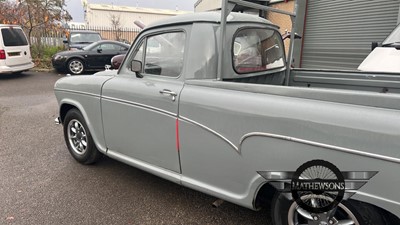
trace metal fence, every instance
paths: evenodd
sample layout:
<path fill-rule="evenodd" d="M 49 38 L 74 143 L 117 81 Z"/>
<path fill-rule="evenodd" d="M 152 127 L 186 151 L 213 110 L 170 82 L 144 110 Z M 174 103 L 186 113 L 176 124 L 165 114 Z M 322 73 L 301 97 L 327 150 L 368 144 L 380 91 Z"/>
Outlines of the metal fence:
<path fill-rule="evenodd" d="M 141 30 L 136 28 L 125 28 L 115 29 L 108 27 L 95 27 L 88 26 L 84 27 L 80 27 L 71 29 L 65 29 L 54 31 L 50 31 L 38 33 L 33 32 L 31 35 L 31 44 L 39 44 L 49 46 L 64 46 L 63 40 L 67 37 L 66 36 L 69 30 L 88 30 L 97 32 L 101 35 L 103 39 L 110 40 L 117 40 L 132 43 Z"/>

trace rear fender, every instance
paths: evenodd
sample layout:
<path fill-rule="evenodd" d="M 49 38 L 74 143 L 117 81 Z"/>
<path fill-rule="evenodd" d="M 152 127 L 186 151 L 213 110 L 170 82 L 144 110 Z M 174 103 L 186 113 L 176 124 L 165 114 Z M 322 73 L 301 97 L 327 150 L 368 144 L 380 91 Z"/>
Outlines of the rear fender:
<path fill-rule="evenodd" d="M 333 163 L 341 171 L 379 171 L 364 186 L 360 188 L 352 198 L 361 201 L 377 206 L 386 210 L 395 215 L 400 215 L 400 198 L 398 194 L 397 188 L 400 184 L 400 178 L 398 174 L 399 163 L 397 158 L 387 158 L 378 154 L 371 154 L 355 149 L 342 148 L 341 146 L 334 146 L 321 143 L 277 135 L 258 135 L 261 133 L 252 133 L 254 134 L 245 135 L 239 146 L 239 151 L 245 161 L 252 162 L 257 165 L 258 170 L 264 171 L 283 172 L 289 172 L 294 171 L 304 163 L 314 159 L 321 159 Z M 257 179 L 255 183 L 250 186 L 259 185 L 260 180 Z M 268 148 L 260 148 L 260 146 L 268 146 Z M 256 190 L 260 190 L 261 186 Z"/>

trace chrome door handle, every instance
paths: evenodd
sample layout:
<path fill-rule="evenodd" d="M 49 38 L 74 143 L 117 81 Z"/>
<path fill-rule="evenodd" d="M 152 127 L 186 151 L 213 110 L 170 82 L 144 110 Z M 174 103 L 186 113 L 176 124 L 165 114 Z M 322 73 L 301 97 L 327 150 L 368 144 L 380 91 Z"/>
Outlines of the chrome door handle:
<path fill-rule="evenodd" d="M 159 91 L 159 93 L 164 95 L 168 95 L 172 97 L 172 101 L 175 101 L 176 99 L 177 93 L 174 92 L 166 89 L 162 89 L 164 90 Z"/>

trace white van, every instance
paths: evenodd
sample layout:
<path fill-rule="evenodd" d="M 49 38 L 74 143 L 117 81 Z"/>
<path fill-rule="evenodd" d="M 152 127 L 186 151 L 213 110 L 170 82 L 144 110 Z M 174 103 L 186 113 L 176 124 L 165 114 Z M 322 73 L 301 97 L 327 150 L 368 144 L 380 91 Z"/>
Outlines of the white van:
<path fill-rule="evenodd" d="M 5 73 L 20 73 L 26 71 L 34 67 L 31 56 L 29 43 L 27 40 L 26 36 L 20 26 L 12 25 L 0 24 L 0 74 Z"/>

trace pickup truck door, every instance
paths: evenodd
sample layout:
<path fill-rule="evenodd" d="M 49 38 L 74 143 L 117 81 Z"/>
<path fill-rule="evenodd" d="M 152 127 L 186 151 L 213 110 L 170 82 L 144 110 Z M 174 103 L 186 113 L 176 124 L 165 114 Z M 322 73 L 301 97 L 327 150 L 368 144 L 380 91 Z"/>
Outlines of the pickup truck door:
<path fill-rule="evenodd" d="M 103 122 L 106 144 L 109 150 L 123 157 L 127 157 L 127 160 L 137 160 L 179 173 L 180 171 L 179 152 L 178 152 L 176 131 L 178 112 L 178 103 L 179 95 L 183 87 L 183 82 L 180 78 L 183 62 L 183 50 L 179 50 L 179 54 L 172 59 L 162 56 L 163 49 L 155 51 L 158 54 L 143 54 L 145 40 L 141 46 L 136 52 L 135 60 L 143 59 L 143 71 L 140 75 L 130 71 L 121 70 L 120 74 L 115 77 L 104 84 L 102 94 L 102 110 Z M 184 37 L 184 32 L 179 32 L 178 36 Z M 171 56 L 171 50 L 168 48 L 168 56 Z M 167 34 L 164 38 L 169 38 Z"/>

